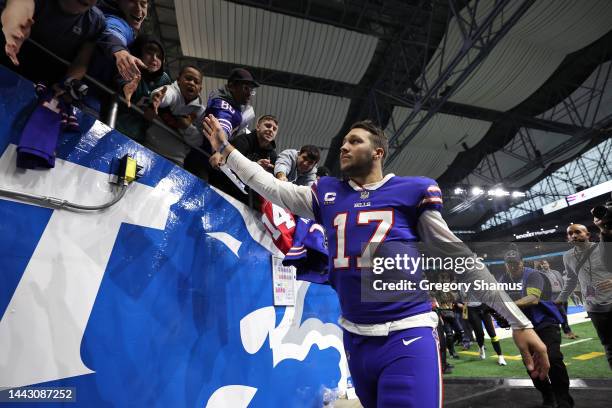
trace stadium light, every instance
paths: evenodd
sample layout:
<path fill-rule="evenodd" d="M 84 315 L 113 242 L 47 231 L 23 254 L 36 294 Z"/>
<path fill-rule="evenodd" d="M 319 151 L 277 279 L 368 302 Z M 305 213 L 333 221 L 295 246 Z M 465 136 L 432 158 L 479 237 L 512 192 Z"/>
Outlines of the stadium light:
<path fill-rule="evenodd" d="M 526 193 L 525 192 L 516 191 L 512 192 L 512 198 L 525 197 L 526 195 Z"/>
<path fill-rule="evenodd" d="M 484 189 L 483 191 L 480 187 L 473 187 L 471 191 L 472 195 L 476 196 L 480 195 L 484 193 Z"/>
<path fill-rule="evenodd" d="M 510 193 L 500 188 L 495 188 L 497 189 L 488 190 L 487 194 L 490 196 L 497 197 L 501 197 L 510 195 Z"/>
<path fill-rule="evenodd" d="M 463 194 L 467 191 L 465 189 L 458 187 L 457 186 L 454 190 L 454 194 L 459 195 L 459 194 Z"/>

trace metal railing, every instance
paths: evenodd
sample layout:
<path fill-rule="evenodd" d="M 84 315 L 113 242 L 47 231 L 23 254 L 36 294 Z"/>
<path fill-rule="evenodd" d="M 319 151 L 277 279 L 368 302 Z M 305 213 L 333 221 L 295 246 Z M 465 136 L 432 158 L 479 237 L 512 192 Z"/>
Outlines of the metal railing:
<path fill-rule="evenodd" d="M 119 101 L 127 108 L 127 102 L 120 93 L 110 88 L 96 79 L 86 74 L 84 79 L 108 96 L 110 103 L 108 107 L 108 113 L 104 122 L 105 124 L 114 129 L 116 126 L 117 115 L 119 110 Z M 169 127 L 158 119 L 149 120 L 145 118 L 144 111 L 132 103 L 128 109 L 138 114 L 148 121 L 153 125 L 162 129 L 178 140 L 183 144 L 203 154 L 208 158 L 211 154 L 197 146 L 193 146 L 186 143 L 177 131 Z M 68 67 L 71 63 L 52 52 L 34 40 L 30 38 L 27 41 L 57 61 Z M 99 118 L 98 112 L 96 112 L 83 105 L 83 111 Z"/>
<path fill-rule="evenodd" d="M 100 113 L 83 103 L 77 107 L 82 111 L 95 117 L 113 129 L 115 130 L 120 101 L 129 111 L 135 112 L 152 125 L 162 129 L 172 137 L 179 141 L 190 149 L 194 150 L 202 154 L 208 159 L 212 155 L 200 147 L 186 143 L 178 132 L 156 118 L 152 120 L 147 119 L 143 110 L 132 103 L 128 108 L 127 102 L 123 96 L 117 91 L 107 86 L 89 75 L 85 75 L 83 79 L 89 84 L 93 85 L 95 88 L 105 94 L 110 102 L 108 106 L 108 112 L 106 116 L 106 120 L 100 119 Z M 57 55 L 29 37 L 27 41 L 53 59 L 67 67 L 71 66 L 70 62 Z M 255 204 L 254 193 L 249 189 L 245 192 L 244 187 L 240 180 L 235 177 L 233 178 L 225 172 L 223 172 L 235 185 L 247 195 L 248 207 L 255 208 Z M 128 134 L 126 136 L 133 140 Z M 157 153 L 163 156 L 163 154 L 156 152 Z"/>

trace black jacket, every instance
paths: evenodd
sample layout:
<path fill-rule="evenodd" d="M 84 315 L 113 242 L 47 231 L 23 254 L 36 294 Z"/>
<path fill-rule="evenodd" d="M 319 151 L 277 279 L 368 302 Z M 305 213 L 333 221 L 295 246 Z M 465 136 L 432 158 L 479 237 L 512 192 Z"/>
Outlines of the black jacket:
<path fill-rule="evenodd" d="M 245 133 L 238 136 L 230 142 L 231 144 L 250 160 L 256 162 L 262 159 L 269 159 L 274 164 L 275 164 L 277 157 L 275 141 L 273 141 L 270 146 L 263 148 L 259 145 L 256 132 L 252 132 L 247 134 Z"/>
<path fill-rule="evenodd" d="M 276 146 L 273 141 L 270 146 L 264 148 L 260 148 L 257 138 L 256 132 L 252 132 L 248 134 L 245 133 L 238 136 L 231 141 L 231 144 L 246 157 L 250 160 L 256 162 L 262 159 L 269 159 L 273 165 L 277 160 Z M 254 208 L 259 210 L 261 203 L 259 196 L 246 187 L 249 195 L 242 193 L 227 176 L 220 171 L 215 170 L 211 170 L 209 174 L 209 183 L 237 199 L 247 205 L 252 205 Z"/>

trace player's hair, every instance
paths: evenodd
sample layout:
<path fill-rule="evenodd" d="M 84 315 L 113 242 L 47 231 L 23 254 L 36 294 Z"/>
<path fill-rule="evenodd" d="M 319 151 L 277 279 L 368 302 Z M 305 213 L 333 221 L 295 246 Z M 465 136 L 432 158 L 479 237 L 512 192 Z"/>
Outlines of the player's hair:
<path fill-rule="evenodd" d="M 276 123 L 277 127 L 279 123 L 277 117 L 273 115 L 269 114 L 265 114 L 265 115 L 260 116 L 257 121 L 257 125 L 258 124 L 265 120 L 270 120 Z"/>
<path fill-rule="evenodd" d="M 317 164 L 320 159 L 320 151 L 318 147 L 313 145 L 305 145 L 300 148 L 299 154 L 306 153 L 306 157 L 310 160 L 314 161 Z"/>
<path fill-rule="evenodd" d="M 388 153 L 388 139 L 384 132 L 381 128 L 377 126 L 370 120 L 363 120 L 353 124 L 350 129 L 362 129 L 366 131 L 370 134 L 370 141 L 374 148 L 382 148 L 384 153 L 380 163 L 384 165 L 384 160 Z"/>

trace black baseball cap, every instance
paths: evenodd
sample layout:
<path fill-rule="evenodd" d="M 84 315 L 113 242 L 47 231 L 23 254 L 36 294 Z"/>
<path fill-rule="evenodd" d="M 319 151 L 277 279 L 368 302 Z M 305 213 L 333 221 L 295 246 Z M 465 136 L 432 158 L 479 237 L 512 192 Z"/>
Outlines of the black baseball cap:
<path fill-rule="evenodd" d="M 255 88 L 261 85 L 257 82 L 255 80 L 251 73 L 247 70 L 243 68 L 234 68 L 230 73 L 228 79 L 228 83 L 237 82 L 247 82 L 251 84 Z"/>

